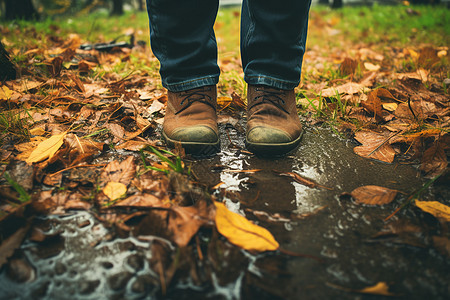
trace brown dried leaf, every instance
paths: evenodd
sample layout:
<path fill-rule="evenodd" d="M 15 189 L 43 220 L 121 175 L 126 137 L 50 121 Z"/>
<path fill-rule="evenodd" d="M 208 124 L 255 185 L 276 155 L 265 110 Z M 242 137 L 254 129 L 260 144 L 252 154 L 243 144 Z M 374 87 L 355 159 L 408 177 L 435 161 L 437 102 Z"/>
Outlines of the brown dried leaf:
<path fill-rule="evenodd" d="M 339 69 L 342 75 L 350 75 L 354 74 L 358 65 L 358 63 L 356 60 L 346 57 L 342 63 L 341 64 Z"/>
<path fill-rule="evenodd" d="M 151 105 L 147 108 L 147 111 L 150 115 L 157 112 L 161 111 L 165 106 L 165 105 L 160 102 L 156 100 L 154 100 Z"/>
<path fill-rule="evenodd" d="M 447 157 L 444 149 L 444 145 L 440 143 L 436 143 L 436 144 L 429 148 L 425 151 L 422 157 L 422 161 L 419 169 L 424 172 L 426 177 L 433 177 L 438 175 L 445 171 L 448 165 Z"/>
<path fill-rule="evenodd" d="M 4 240 L 0 246 L 0 267 L 2 267 L 7 261 L 7 259 L 13 255 L 15 250 L 20 246 L 28 231 L 30 227 L 29 225 L 26 226 L 19 229 L 13 234 L 5 240 Z"/>
<path fill-rule="evenodd" d="M 368 186 L 363 186 L 357 188 L 351 192 L 351 196 L 355 199 L 356 203 L 360 204 L 377 205 L 382 205 L 387 204 L 393 201 L 398 191 L 390 189 L 383 187 L 372 185 L 366 185 Z"/>
<path fill-rule="evenodd" d="M 106 166 L 101 175 L 102 180 L 106 183 L 111 181 L 118 182 L 122 183 L 127 186 L 136 175 L 136 167 L 133 156 L 128 156 L 126 159 L 119 163 L 118 161 L 113 161 Z"/>
<path fill-rule="evenodd" d="M 369 92 L 368 99 L 366 100 L 361 102 L 362 107 L 364 107 L 369 113 L 373 114 L 376 119 L 381 120 L 382 118 L 382 110 L 381 101 L 379 97 L 376 95 L 378 94 L 377 90 L 376 90 Z"/>
<path fill-rule="evenodd" d="M 389 163 L 392 163 L 394 159 L 396 153 L 393 147 L 388 143 L 389 135 L 366 131 L 360 131 L 355 134 L 355 139 L 362 143 L 362 146 L 358 146 L 353 149 L 356 154 L 366 158 L 374 159 Z"/>
<path fill-rule="evenodd" d="M 344 84 L 336 87 L 333 87 L 322 90 L 321 96 L 326 97 L 332 97 L 336 96 L 336 93 L 343 94 L 349 94 L 349 95 L 361 93 L 367 91 L 368 89 L 364 86 L 360 84 L 353 82 L 348 82 Z"/>
<path fill-rule="evenodd" d="M 450 258 L 450 239 L 446 238 L 447 237 L 433 236 L 432 238 L 433 244 L 436 250 L 440 251 L 438 252 L 440 253 L 448 258 Z"/>
<path fill-rule="evenodd" d="M 114 204 L 115 207 L 136 207 L 134 206 L 141 207 L 169 207 L 169 205 L 167 204 L 163 204 L 163 203 L 160 199 L 155 196 L 151 194 L 143 194 L 139 195 L 134 195 L 129 197 Z"/>
<path fill-rule="evenodd" d="M 426 69 L 430 69 L 436 63 L 440 60 L 437 54 L 437 50 L 431 47 L 426 47 L 422 49 L 421 50 L 418 59 L 418 65 Z"/>
<path fill-rule="evenodd" d="M 121 125 L 114 123 L 109 123 L 105 125 L 106 129 L 107 127 L 115 137 L 120 140 L 123 140 L 125 136 L 125 130 Z"/>
<path fill-rule="evenodd" d="M 314 188 L 321 188 L 330 189 L 330 188 L 323 186 L 317 183 L 310 179 L 305 178 L 294 172 L 282 172 L 275 170 L 273 170 L 274 173 L 280 176 L 284 176 L 292 178 L 296 182 L 309 187 Z"/>
<path fill-rule="evenodd" d="M 212 222 L 213 218 L 211 218 L 210 213 L 208 209 L 205 201 L 200 201 L 197 205 L 188 207 L 173 207 L 169 215 L 169 223 L 168 227 L 173 233 L 173 238 L 175 242 L 181 247 L 186 246 L 202 225 Z"/>
<path fill-rule="evenodd" d="M 139 151 L 150 145 L 155 147 L 155 143 L 152 143 L 145 141 L 129 140 L 115 147 L 115 149 L 123 149 L 131 151 Z"/>

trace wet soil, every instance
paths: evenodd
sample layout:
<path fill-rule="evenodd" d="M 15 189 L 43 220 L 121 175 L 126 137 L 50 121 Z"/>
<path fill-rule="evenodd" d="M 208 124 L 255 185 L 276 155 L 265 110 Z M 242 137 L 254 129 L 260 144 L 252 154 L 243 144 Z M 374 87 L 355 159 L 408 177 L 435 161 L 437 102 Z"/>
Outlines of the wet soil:
<path fill-rule="evenodd" d="M 159 277 L 151 267 L 152 252 L 148 249 L 157 238 L 144 241 L 133 237 L 119 238 L 87 212 L 74 212 L 68 215 L 36 218 L 34 222 L 46 235 L 55 237 L 41 242 L 26 240 L 11 261 L 0 273 L 0 299 L 204 299 L 377 299 L 382 297 L 350 292 L 385 281 L 394 297 L 413 299 L 446 299 L 450 295 L 449 278 L 450 263 L 447 256 L 433 247 L 433 237 L 445 234 L 441 225 L 434 219 L 411 207 L 403 210 L 387 222 L 383 221 L 413 192 L 423 185 L 425 181 L 413 166 L 396 163 L 391 165 L 361 158 L 353 153 L 354 142 L 336 136 L 330 129 L 312 127 L 306 128 L 302 143 L 296 152 L 286 157 L 273 159 L 263 159 L 243 153 L 243 136 L 240 124 L 221 123 L 222 152 L 212 158 L 191 161 L 193 173 L 199 182 L 210 187 L 222 183 L 216 191 L 216 196 L 225 202 L 228 208 L 244 215 L 271 231 L 284 249 L 318 258 L 295 257 L 279 253 L 268 253 L 253 255 L 241 250 L 229 255 L 220 274 L 213 275 L 210 284 L 198 288 L 189 278 L 173 282 L 165 294 L 161 290 Z M 341 195 L 363 185 L 379 185 L 404 192 L 393 203 L 379 207 L 356 205 L 350 197 Z M 311 188 L 275 174 L 273 170 L 296 173 L 313 180 L 324 187 Z M 424 195 L 425 199 L 447 198 L 449 189 L 444 182 L 438 182 Z M 261 169 L 254 173 L 235 171 Z"/>

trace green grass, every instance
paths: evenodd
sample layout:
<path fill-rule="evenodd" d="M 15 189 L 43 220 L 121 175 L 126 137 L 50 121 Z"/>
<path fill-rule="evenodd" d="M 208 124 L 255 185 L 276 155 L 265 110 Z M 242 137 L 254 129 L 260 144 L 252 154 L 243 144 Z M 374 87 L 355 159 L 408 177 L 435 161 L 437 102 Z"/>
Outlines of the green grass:
<path fill-rule="evenodd" d="M 29 127 L 32 119 L 28 112 L 22 109 L 17 109 L 13 110 L 5 110 L 0 113 L 0 146 L 6 141 L 6 138 L 10 139 L 14 142 L 22 142 L 30 139 Z M 25 115 L 25 117 L 22 116 Z"/>
<path fill-rule="evenodd" d="M 404 6 L 400 5 L 396 6 L 383 6 L 375 4 L 371 7 L 345 7 L 339 10 L 331 10 L 325 7 L 313 7 L 312 10 L 329 21 L 333 19 L 338 22 L 335 27 L 343 33 L 341 34 L 355 42 L 375 43 L 389 43 L 390 46 L 397 46 L 416 45 L 426 43 L 430 43 L 436 46 L 448 46 L 450 42 L 450 11 L 444 6 Z M 411 9 L 414 13 L 407 13 Z M 315 28 L 310 28 L 313 33 Z M 314 23 L 314 16 L 312 20 Z"/>

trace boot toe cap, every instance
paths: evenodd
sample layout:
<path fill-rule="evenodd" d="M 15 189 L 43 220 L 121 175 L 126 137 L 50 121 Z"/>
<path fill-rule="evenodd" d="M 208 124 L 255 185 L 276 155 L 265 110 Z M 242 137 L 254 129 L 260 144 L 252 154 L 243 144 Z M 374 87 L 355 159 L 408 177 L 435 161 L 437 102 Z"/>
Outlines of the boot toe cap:
<path fill-rule="evenodd" d="M 289 134 L 282 130 L 274 128 L 259 126 L 260 127 L 255 127 L 250 130 L 247 134 L 247 141 L 251 143 L 260 144 L 280 144 L 289 143 L 293 140 Z"/>
<path fill-rule="evenodd" d="M 218 136 L 216 132 L 211 128 L 207 126 L 188 126 L 190 127 L 178 128 L 170 135 L 170 139 L 182 142 L 195 143 L 214 143 L 218 141 Z"/>

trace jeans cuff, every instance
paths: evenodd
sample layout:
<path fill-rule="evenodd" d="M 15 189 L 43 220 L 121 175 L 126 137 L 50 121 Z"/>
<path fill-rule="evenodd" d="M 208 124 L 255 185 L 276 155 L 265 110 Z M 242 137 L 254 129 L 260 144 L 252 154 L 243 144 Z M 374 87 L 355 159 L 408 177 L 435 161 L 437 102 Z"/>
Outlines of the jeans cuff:
<path fill-rule="evenodd" d="M 263 75 L 257 76 L 247 76 L 247 75 L 243 77 L 247 84 L 252 85 L 264 85 L 275 88 L 280 89 L 287 90 L 291 90 L 298 86 L 299 82 L 293 82 L 284 80 L 280 80 L 280 79 L 268 76 Z"/>
<path fill-rule="evenodd" d="M 162 83 L 165 88 L 172 92 L 177 92 L 184 91 L 204 86 L 215 85 L 218 83 L 219 79 L 217 76 L 206 76 L 208 77 L 204 77 L 190 80 L 172 84 Z"/>

